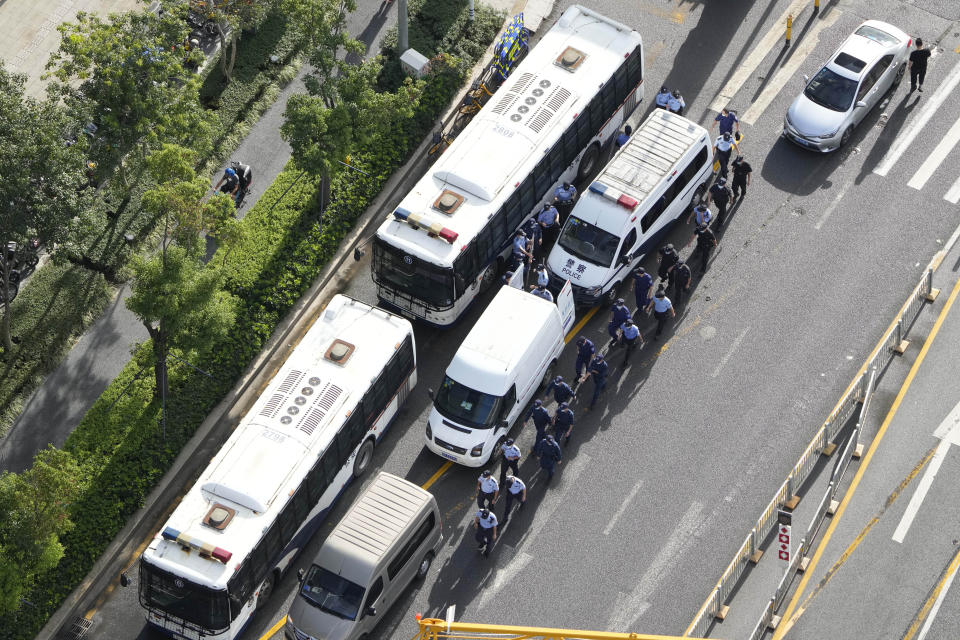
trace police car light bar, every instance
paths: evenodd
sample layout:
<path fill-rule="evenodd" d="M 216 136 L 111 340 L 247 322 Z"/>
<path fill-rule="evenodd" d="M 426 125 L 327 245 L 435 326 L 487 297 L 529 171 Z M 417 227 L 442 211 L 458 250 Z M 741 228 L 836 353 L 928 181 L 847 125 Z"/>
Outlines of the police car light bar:
<path fill-rule="evenodd" d="M 413 213 L 408 210 L 401 208 L 397 208 L 393 214 L 395 218 L 400 221 L 406 222 L 415 229 L 426 228 L 429 235 L 438 236 L 452 245 L 458 237 L 458 233 L 433 220 L 425 214 Z"/>
<path fill-rule="evenodd" d="M 612 201 L 629 210 L 633 210 L 638 204 L 638 200 L 599 182 L 594 182 L 589 186 L 589 190 L 602 196 L 607 199 Z"/>
<path fill-rule="evenodd" d="M 175 542 L 186 550 L 194 549 L 198 551 L 202 557 L 211 557 L 225 564 L 232 558 L 232 553 L 223 549 L 204 542 L 196 538 L 186 535 L 171 527 L 166 527 L 161 534 L 164 539 Z"/>

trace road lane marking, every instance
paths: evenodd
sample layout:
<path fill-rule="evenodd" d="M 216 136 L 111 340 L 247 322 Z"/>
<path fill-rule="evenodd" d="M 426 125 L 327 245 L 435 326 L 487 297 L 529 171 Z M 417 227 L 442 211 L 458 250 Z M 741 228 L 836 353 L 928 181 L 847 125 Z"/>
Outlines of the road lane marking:
<path fill-rule="evenodd" d="M 268 640 L 273 637 L 286 622 L 287 616 L 285 615 L 275 624 L 262 636 L 261 636 L 260 640 Z"/>
<path fill-rule="evenodd" d="M 527 548 L 538 537 L 541 530 L 547 523 L 555 523 L 554 513 L 565 501 L 566 495 L 555 485 L 552 489 L 548 488 L 546 495 L 538 506 L 531 526 L 525 531 L 519 544 L 514 548 L 503 545 L 512 551 L 507 565 L 492 572 L 492 581 L 483 584 L 478 608 L 482 611 L 494 596 L 513 580 L 527 565 L 533 558 L 532 554 L 527 552 Z M 553 481 L 562 480 L 564 484 L 570 487 L 576 486 L 578 477 L 590 462 L 590 456 L 580 453 L 565 468 L 561 467 L 559 476 Z"/>
<path fill-rule="evenodd" d="M 636 495 L 643 484 L 643 480 L 639 480 L 634 486 L 631 491 L 603 530 L 603 535 L 609 535 L 616 523 L 625 511 L 628 506 Z"/>
<path fill-rule="evenodd" d="M 793 76 L 810 54 L 819 45 L 819 34 L 836 22 L 841 13 L 840 11 L 832 11 L 823 18 L 818 20 L 793 52 L 789 60 L 779 68 L 773 77 L 757 98 L 746 111 L 741 118 L 743 122 L 753 125 L 770 104 L 774 98 L 780 94 L 788 80 Z"/>
<path fill-rule="evenodd" d="M 836 208 L 847 191 L 853 185 L 854 181 L 851 177 L 844 183 L 824 212 L 820 219 L 814 226 L 815 230 L 819 230 L 824 225 Z"/>
<path fill-rule="evenodd" d="M 446 461 L 425 483 L 421 485 L 421 489 L 427 490 L 438 480 L 441 478 L 452 465 L 452 461 Z"/>
<path fill-rule="evenodd" d="M 626 632 L 651 606 L 649 600 L 656 591 L 677 557 L 695 541 L 695 533 L 701 519 L 701 513 L 704 507 L 702 503 L 694 502 L 690 506 L 669 538 L 640 579 L 636 587 L 630 594 L 618 593 L 614 613 L 607 627 L 609 631 Z"/>
<path fill-rule="evenodd" d="M 784 26 L 788 15 L 798 15 L 809 4 L 809 0 L 795 0 L 773 24 L 757 45 L 742 62 L 709 106 L 710 111 L 718 112 L 727 107 L 732 99 L 777 42 L 784 38 Z"/>
<path fill-rule="evenodd" d="M 944 199 L 954 204 L 960 203 L 960 178 L 958 178 L 944 196 L 943 199 Z"/>
<path fill-rule="evenodd" d="M 600 306 L 595 306 L 588 311 L 579 322 L 577 322 L 568 334 L 564 338 L 564 344 L 568 344 L 598 310 Z"/>
<path fill-rule="evenodd" d="M 917 190 L 921 189 L 951 151 L 960 139 L 960 117 L 958 119 L 918 169 L 908 183 L 908 186 Z"/>
<path fill-rule="evenodd" d="M 918 115 L 909 123 L 904 131 L 897 138 L 882 160 L 872 172 L 878 175 L 886 176 L 890 170 L 911 144 L 960 81 L 960 62 L 958 62 L 934 93 L 929 102 L 924 105 Z"/>
<path fill-rule="evenodd" d="M 750 328 L 746 327 L 734 341 L 729 350 L 728 350 L 710 376 L 714 378 L 718 377 L 722 369 L 739 347 Z"/>
<path fill-rule="evenodd" d="M 921 506 L 951 445 L 960 443 L 960 403 L 958 403 L 934 432 L 934 436 L 941 439 L 931 463 L 927 468 L 904 513 L 892 537 L 895 542 L 903 543 L 904 538 Z"/>
<path fill-rule="evenodd" d="M 960 564 L 960 550 L 957 551 L 948 567 L 944 575 L 935 587 L 903 638 L 903 640 L 912 640 L 920 620 L 926 619 L 917 640 L 924 639 L 951 585 Z"/>
<path fill-rule="evenodd" d="M 934 341 L 960 290 L 960 279 L 958 279 L 948 299 L 940 313 L 890 408 L 863 458 L 845 494 L 813 556 L 797 588 L 774 633 L 773 640 L 782 640 L 795 623 L 797 616 L 794 612 L 833 533 L 842 519 L 843 514 L 856 490 L 887 430 L 898 410 L 917 373 Z"/>

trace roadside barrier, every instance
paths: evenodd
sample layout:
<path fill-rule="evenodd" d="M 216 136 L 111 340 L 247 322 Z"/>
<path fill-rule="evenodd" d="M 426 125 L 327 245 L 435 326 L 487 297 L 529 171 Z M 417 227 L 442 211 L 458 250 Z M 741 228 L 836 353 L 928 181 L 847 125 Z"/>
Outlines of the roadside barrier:
<path fill-rule="evenodd" d="M 829 486 L 774 594 L 766 606 L 749 640 L 757 640 L 778 622 L 775 613 L 785 598 L 794 574 L 805 569 L 808 561 L 806 554 L 825 516 L 833 511 L 834 497 L 841 480 L 852 459 L 859 456 L 862 446 L 859 441 L 863 424 L 876 383 L 894 357 L 903 353 L 909 344 L 904 338 L 926 304 L 935 301 L 939 291 L 932 288 L 934 272 L 954 242 L 950 242 L 932 261 L 893 321 L 827 419 L 817 432 L 750 532 L 684 633 L 688 637 L 705 637 L 715 619 L 723 620 L 729 609 L 726 602 L 742 576 L 749 562 L 756 564 L 762 555 L 765 540 L 776 525 L 778 511 L 782 509 L 793 510 L 801 500 L 796 491 L 809 477 L 821 455 L 831 456 L 837 447 L 833 440 L 859 409 L 858 420 L 850 438 L 834 465 Z"/>

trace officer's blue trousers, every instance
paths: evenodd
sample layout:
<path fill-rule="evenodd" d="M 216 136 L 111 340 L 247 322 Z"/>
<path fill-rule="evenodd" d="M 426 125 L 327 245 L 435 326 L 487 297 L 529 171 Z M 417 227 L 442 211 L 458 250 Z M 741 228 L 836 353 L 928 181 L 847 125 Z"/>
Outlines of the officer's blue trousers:
<path fill-rule="evenodd" d="M 604 390 L 606 385 L 606 381 L 605 377 L 593 377 L 594 383 L 593 394 L 590 406 L 592 408 L 595 404 L 600 395 Z"/>
<path fill-rule="evenodd" d="M 590 360 L 592 356 L 585 357 L 578 355 L 576 361 L 576 378 L 579 379 L 583 370 L 588 365 Z"/>

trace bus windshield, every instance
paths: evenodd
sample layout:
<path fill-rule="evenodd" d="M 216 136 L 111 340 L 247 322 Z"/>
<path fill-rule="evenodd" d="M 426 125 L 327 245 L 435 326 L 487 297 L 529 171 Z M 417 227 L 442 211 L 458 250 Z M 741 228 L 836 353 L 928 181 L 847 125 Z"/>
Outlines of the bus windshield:
<path fill-rule="evenodd" d="M 426 262 L 415 256 L 408 255 L 402 250 L 387 244 L 377 238 L 374 243 L 373 264 L 372 272 L 375 281 L 399 292 L 409 295 L 430 305 L 438 307 L 451 307 L 454 301 L 454 277 L 452 268 L 445 268 Z"/>
<path fill-rule="evenodd" d="M 215 591 L 190 582 L 182 577 L 172 575 L 153 566 L 146 562 L 140 562 L 139 598 L 141 603 L 146 609 L 168 615 L 198 626 L 205 632 L 211 635 L 221 632 L 230 627 L 230 609 L 227 591 Z"/>
<path fill-rule="evenodd" d="M 364 593 L 363 587 L 316 565 L 312 565 L 303 582 L 301 594 L 308 602 L 326 612 L 341 618 L 352 620 L 356 620 Z"/>
<path fill-rule="evenodd" d="M 446 375 L 435 398 L 435 406 L 440 414 L 449 419 L 473 428 L 486 429 L 494 427 L 500 410 L 502 398 L 474 390 L 457 382 Z"/>
<path fill-rule="evenodd" d="M 571 215 L 567 221 L 558 240 L 558 244 L 569 253 L 581 259 L 600 266 L 611 266 L 619 243 L 618 237 L 578 218 Z"/>

